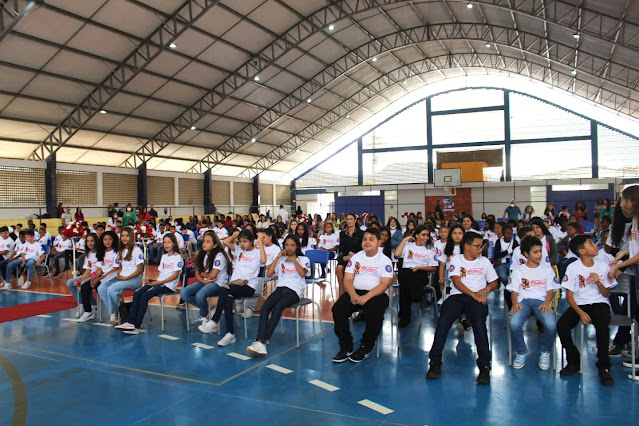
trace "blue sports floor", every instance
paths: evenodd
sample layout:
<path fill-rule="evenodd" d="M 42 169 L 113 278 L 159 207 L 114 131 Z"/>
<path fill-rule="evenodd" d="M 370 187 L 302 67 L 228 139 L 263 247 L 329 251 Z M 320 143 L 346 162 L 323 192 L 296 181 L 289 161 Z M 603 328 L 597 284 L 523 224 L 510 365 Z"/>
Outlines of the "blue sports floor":
<path fill-rule="evenodd" d="M 75 309 L 0 324 L 0 424 L 59 425 L 79 424 L 100 425 L 179 425 L 202 424 L 259 425 L 354 425 L 359 424 L 480 425 L 639 424 L 639 383 L 629 380 L 621 358 L 613 358 L 614 388 L 600 386 L 592 350 L 594 335 L 589 335 L 584 374 L 561 379 L 553 370 L 543 372 L 536 366 L 540 343 L 533 320 L 526 326 L 530 353 L 525 367 L 519 371 L 508 367 L 506 336 L 502 321 L 501 296 L 491 294 L 494 338 L 492 386 L 476 386 L 475 352 L 472 331 L 460 339 L 452 328 L 444 355 L 442 379 L 428 382 L 424 379 L 436 319 L 432 307 L 423 311 L 421 328 L 415 324 L 401 331 L 401 354 L 398 359 L 391 340 L 393 329 L 388 318 L 381 336 L 382 350 L 379 360 L 373 355 L 361 364 L 329 362 L 339 348 L 330 323 L 324 323 L 325 339 L 321 338 L 317 322 L 301 321 L 301 348 L 295 346 L 295 320 L 284 319 L 286 332 L 282 335 L 278 326 L 265 358 L 242 360 L 228 355 L 233 352 L 244 355 L 246 346 L 256 337 L 257 316 L 249 321 L 249 340 L 244 340 L 243 328 L 237 331 L 238 342 L 223 349 L 216 346 L 218 335 L 202 335 L 195 327 L 187 334 L 184 322 L 184 312 L 168 307 L 165 333 L 160 330 L 159 306 L 150 307 L 153 319 L 149 331 L 135 336 L 89 322 L 82 324 L 75 323 Z M 4 291 L 0 293 L 0 308 L 54 296 L 18 291 Z M 365 399 L 380 405 L 375 410 L 359 403 Z M 355 323 L 357 340 L 361 335 L 364 323 Z M 308 382 L 316 379 L 330 386 L 319 387 Z M 196 343 L 209 345 L 212 349 L 192 346 Z M 176 340 L 158 337 L 164 334 Z"/>

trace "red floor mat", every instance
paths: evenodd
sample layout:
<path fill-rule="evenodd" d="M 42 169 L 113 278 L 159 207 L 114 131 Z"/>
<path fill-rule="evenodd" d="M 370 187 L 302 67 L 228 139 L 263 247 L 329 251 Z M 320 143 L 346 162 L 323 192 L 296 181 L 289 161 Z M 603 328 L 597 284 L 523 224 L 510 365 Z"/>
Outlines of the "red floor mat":
<path fill-rule="evenodd" d="M 76 307 L 77 303 L 72 296 L 68 296 L 64 297 L 59 297 L 47 300 L 24 304 L 17 305 L 0 309 L 0 323 L 3 322 L 11 321 L 48 313 L 60 311 Z"/>

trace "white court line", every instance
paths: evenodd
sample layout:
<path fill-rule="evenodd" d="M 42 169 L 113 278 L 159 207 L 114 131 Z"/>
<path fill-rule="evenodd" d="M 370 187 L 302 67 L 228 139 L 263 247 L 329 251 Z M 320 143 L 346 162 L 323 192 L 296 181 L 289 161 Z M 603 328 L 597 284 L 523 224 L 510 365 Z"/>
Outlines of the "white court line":
<path fill-rule="evenodd" d="M 252 358 L 241 354 L 240 354 L 233 352 L 229 352 L 231 353 L 227 353 L 226 355 L 239 359 L 245 361 L 250 359 Z"/>
<path fill-rule="evenodd" d="M 62 320 L 62 321 L 66 321 L 73 322 L 77 323 L 78 321 L 78 319 L 70 318 L 65 318 L 63 319 Z"/>
<path fill-rule="evenodd" d="M 40 315 L 36 315 L 37 317 L 46 318 L 50 318 L 53 316 L 49 315 L 41 314 Z"/>
<path fill-rule="evenodd" d="M 392 413 L 395 411 L 388 408 L 374 402 L 367 399 L 365 399 L 360 401 L 357 403 L 378 412 L 384 415 L 387 415 Z"/>
<path fill-rule="evenodd" d="M 111 324 L 96 322 L 95 322 L 92 324 L 96 326 L 107 327 L 113 328 L 115 327 Z"/>
<path fill-rule="evenodd" d="M 265 367 L 283 374 L 289 374 L 293 372 L 293 370 L 288 369 L 274 364 L 270 364 Z"/>
<path fill-rule="evenodd" d="M 207 345 L 202 343 L 193 343 L 192 346 L 198 347 L 200 348 L 209 350 L 214 348 L 214 346 Z"/>
<path fill-rule="evenodd" d="M 173 341 L 178 340 L 179 340 L 179 337 L 172 336 L 170 335 L 162 334 L 158 336 L 158 337 L 169 340 Z"/>
<path fill-rule="evenodd" d="M 329 384 L 319 380 L 311 380 L 313 381 L 309 381 L 309 383 L 316 386 L 326 390 L 330 392 L 333 392 L 339 390 L 340 388 Z"/>

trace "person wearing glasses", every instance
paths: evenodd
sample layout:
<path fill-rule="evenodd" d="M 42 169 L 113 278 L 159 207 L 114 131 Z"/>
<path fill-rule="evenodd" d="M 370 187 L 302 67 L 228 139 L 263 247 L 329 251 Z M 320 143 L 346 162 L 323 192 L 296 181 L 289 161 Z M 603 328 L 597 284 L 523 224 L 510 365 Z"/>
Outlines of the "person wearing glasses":
<path fill-rule="evenodd" d="M 489 260 L 482 256 L 482 236 L 474 232 L 467 232 L 464 236 L 461 246 L 461 255 L 453 258 L 449 268 L 449 276 L 453 284 L 450 295 L 443 303 L 437 324 L 433 344 L 429 354 L 430 366 L 425 379 L 438 379 L 441 375 L 442 355 L 448 332 L 454 322 L 463 313 L 467 315 L 473 328 L 478 357 L 477 364 L 480 370 L 477 380 L 478 384 L 490 385 L 490 362 L 491 358 L 486 325 L 486 318 L 488 314 L 487 297 L 488 293 L 498 288 L 498 276 Z"/>

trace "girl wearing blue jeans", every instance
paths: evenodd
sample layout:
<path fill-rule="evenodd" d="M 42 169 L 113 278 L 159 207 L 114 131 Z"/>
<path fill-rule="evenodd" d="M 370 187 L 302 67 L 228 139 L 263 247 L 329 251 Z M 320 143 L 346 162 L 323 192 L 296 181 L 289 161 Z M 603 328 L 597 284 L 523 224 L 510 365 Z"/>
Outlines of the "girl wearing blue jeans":
<path fill-rule="evenodd" d="M 231 272 L 231 263 L 217 235 L 214 231 L 206 231 L 202 240 L 202 249 L 198 254 L 196 261 L 196 270 L 195 275 L 197 282 L 187 286 L 182 289 L 180 296 L 186 303 L 194 305 L 198 307 L 200 311 L 200 318 L 199 320 L 203 326 L 209 319 L 209 309 L 208 298 L 217 296 L 220 292 L 220 288 L 228 283 L 229 272 Z"/>
<path fill-rule="evenodd" d="M 123 324 L 114 328 L 122 330 L 127 334 L 139 334 L 143 319 L 147 310 L 149 301 L 154 297 L 174 292 L 178 285 L 184 261 L 180 253 L 178 242 L 174 234 L 169 233 L 163 237 L 163 245 L 164 253 L 161 259 L 158 269 L 160 276 L 155 280 L 151 280 L 145 286 L 141 287 L 135 291 L 133 298 L 131 310 L 127 321 Z"/>
<path fill-rule="evenodd" d="M 98 291 L 110 314 L 110 322 L 115 325 L 118 323 L 117 313 L 118 305 L 118 297 L 121 292 L 125 290 L 135 290 L 141 286 L 144 263 L 144 256 L 142 250 L 135 245 L 135 237 L 132 228 L 127 227 L 122 230 L 120 238 L 118 261 L 120 267 L 116 270 L 117 276 L 108 282 L 102 284 L 98 287 Z"/>
<path fill-rule="evenodd" d="M 77 277 L 72 278 L 67 281 L 67 285 L 72 296 L 79 302 L 79 294 L 81 285 L 87 282 L 90 282 L 92 274 L 95 274 L 98 268 L 97 265 L 97 253 L 99 245 L 100 244 L 95 234 L 88 234 L 86 238 L 86 253 L 84 257 L 83 269 L 84 271 L 82 275 Z M 94 301 L 93 296 L 91 301 Z M 93 305 L 96 303 L 90 303 Z"/>
<path fill-rule="evenodd" d="M 550 352 L 554 345 L 556 329 L 555 313 L 550 305 L 553 299 L 555 290 L 559 289 L 559 283 L 554 271 L 543 260 L 542 243 L 540 239 L 534 236 L 526 236 L 521 243 L 521 252 L 527 259 L 527 263 L 513 269 L 507 289 L 512 292 L 512 304 L 510 321 L 511 335 L 516 355 L 513 366 L 516 370 L 524 367 L 527 350 L 523 334 L 523 325 L 532 314 L 543 323 L 545 331 L 542 338 L 541 349 L 538 365 L 543 370 L 548 370 L 550 366 Z"/>

